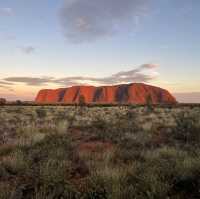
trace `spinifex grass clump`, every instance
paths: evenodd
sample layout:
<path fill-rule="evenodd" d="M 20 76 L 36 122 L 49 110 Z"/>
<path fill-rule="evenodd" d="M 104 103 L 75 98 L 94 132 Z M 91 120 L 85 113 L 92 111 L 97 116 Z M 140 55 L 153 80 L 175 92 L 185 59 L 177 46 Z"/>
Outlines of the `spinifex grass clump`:
<path fill-rule="evenodd" d="M 198 113 L 184 112 L 180 112 L 175 118 L 176 123 L 176 127 L 174 129 L 172 137 L 177 140 L 181 141 L 185 144 L 195 144 L 199 145 L 200 143 L 200 114 Z"/>

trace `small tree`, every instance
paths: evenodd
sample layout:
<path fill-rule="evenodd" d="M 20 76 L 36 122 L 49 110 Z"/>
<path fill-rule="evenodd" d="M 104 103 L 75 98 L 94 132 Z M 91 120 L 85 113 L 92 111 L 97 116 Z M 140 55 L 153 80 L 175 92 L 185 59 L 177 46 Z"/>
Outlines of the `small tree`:
<path fill-rule="evenodd" d="M 6 103 L 6 99 L 4 98 L 0 98 L 0 105 L 5 105 Z"/>
<path fill-rule="evenodd" d="M 80 95 L 79 100 L 79 106 L 85 106 L 86 105 L 85 98 L 83 95 Z"/>
<path fill-rule="evenodd" d="M 79 109 L 79 114 L 82 115 L 84 113 L 86 104 L 85 99 L 86 98 L 82 95 L 80 95 L 78 102 L 78 107 L 79 105 L 78 111 Z"/>
<path fill-rule="evenodd" d="M 146 99 L 147 110 L 150 112 L 153 111 L 153 105 L 152 107 L 153 103 L 152 96 L 149 94 Z"/>
<path fill-rule="evenodd" d="M 22 105 L 23 104 L 22 101 L 18 100 L 17 99 L 15 103 L 17 104 L 15 105 Z"/>
<path fill-rule="evenodd" d="M 36 108 L 36 112 L 37 116 L 41 119 L 44 119 L 47 115 L 47 113 L 45 109 L 43 108 L 38 108 L 37 110 Z"/>

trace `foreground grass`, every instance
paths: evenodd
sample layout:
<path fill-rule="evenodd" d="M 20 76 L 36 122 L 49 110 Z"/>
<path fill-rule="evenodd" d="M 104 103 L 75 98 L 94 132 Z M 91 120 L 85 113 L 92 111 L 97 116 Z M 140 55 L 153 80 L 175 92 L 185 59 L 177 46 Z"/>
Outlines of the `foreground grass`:
<path fill-rule="evenodd" d="M 76 199 L 125 199 L 130 198 L 143 199 L 163 199 L 167 198 L 178 199 L 192 199 L 200 198 L 200 108 L 196 107 L 166 108 L 155 108 L 150 110 L 144 107 L 96 107 L 90 108 L 80 107 L 15 107 L 0 107 L 0 199 L 55 199 L 59 198 Z"/>

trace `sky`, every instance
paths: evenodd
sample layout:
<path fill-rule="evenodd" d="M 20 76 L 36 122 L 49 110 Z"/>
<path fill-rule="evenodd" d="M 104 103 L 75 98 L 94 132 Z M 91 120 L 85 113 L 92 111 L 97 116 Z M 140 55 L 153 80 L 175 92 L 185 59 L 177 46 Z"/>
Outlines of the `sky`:
<path fill-rule="evenodd" d="M 167 89 L 177 97 L 178 101 L 185 102 L 200 102 L 200 36 L 200 27 L 199 23 L 200 15 L 200 0 L 56 0 L 0 0 L 0 96 L 12 100 L 33 100 L 40 89 L 65 87 L 82 84 L 103 85 L 109 85 L 134 82 L 142 82 Z"/>

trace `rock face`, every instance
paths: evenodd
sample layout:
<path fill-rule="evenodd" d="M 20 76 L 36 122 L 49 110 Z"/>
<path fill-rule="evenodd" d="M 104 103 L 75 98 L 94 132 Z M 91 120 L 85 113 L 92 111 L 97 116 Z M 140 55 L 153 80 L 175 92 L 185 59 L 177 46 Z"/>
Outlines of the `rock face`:
<path fill-rule="evenodd" d="M 39 92 L 36 98 L 36 103 L 60 103 L 73 104 L 78 103 L 81 96 L 85 97 L 84 98 L 86 103 L 109 104 L 146 104 L 150 100 L 154 104 L 172 104 L 176 103 L 176 99 L 166 90 L 161 88 L 140 83 L 131 83 L 133 84 L 128 84 L 112 86 L 103 86 L 99 87 L 89 86 L 75 86 L 67 88 L 63 88 L 54 90 L 48 89 L 39 91 Z"/>

